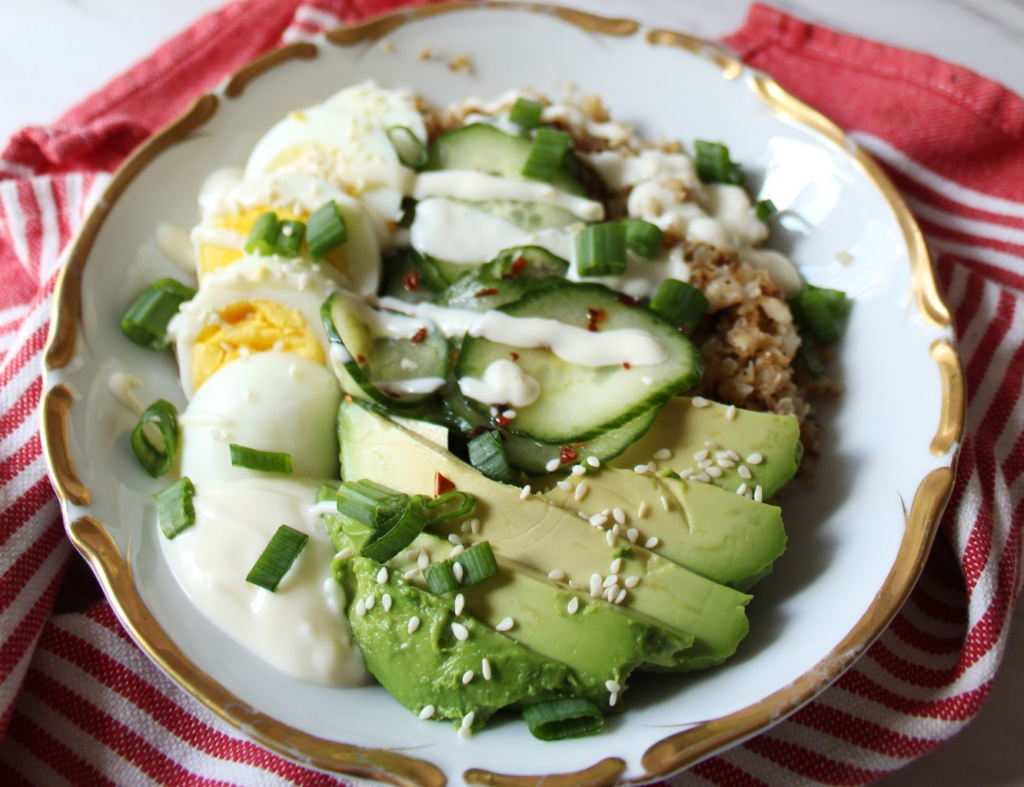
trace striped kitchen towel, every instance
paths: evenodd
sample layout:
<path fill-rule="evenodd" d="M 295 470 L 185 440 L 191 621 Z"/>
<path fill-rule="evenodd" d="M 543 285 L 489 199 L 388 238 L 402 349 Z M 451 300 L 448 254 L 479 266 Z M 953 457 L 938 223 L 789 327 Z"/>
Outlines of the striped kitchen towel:
<path fill-rule="evenodd" d="M 726 41 L 749 63 L 772 74 L 784 87 L 833 118 L 884 164 L 919 219 L 935 256 L 940 287 L 955 317 L 970 399 L 956 485 L 926 571 L 899 616 L 863 658 L 816 701 L 770 731 L 673 779 L 675 785 L 866 784 L 926 753 L 970 721 L 985 700 L 1004 651 L 1009 618 L 1019 589 L 1024 487 L 1024 100 L 959 67 L 812 26 L 763 6 L 755 6 L 743 28 Z M 282 759 L 243 738 L 167 680 L 129 640 L 64 538 L 59 512 L 45 473 L 38 430 L 41 354 L 46 336 L 52 290 L 63 250 L 115 167 L 134 147 L 184 108 L 195 95 L 268 48 L 399 5 L 393 0 L 247 0 L 207 17 L 49 127 L 24 129 L 9 142 L 0 159 L 0 784 L 136 784 L 330 785 L 344 782 Z"/>

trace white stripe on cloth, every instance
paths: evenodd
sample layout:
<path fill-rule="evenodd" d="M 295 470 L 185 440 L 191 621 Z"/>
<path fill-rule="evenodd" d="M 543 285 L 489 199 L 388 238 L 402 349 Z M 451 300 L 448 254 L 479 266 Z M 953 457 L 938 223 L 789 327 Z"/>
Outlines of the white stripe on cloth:
<path fill-rule="evenodd" d="M 60 252 L 60 233 L 58 213 L 58 207 L 54 191 L 53 179 L 45 177 L 31 179 L 32 188 L 39 211 L 42 228 L 38 266 L 38 279 L 41 283 L 46 281 L 55 273 Z"/>
<path fill-rule="evenodd" d="M 936 253 L 955 256 L 963 259 L 988 265 L 1017 276 L 1024 276 L 1021 258 L 1009 253 L 975 244 L 953 241 L 941 238 L 929 237 L 928 244 Z"/>
<path fill-rule="evenodd" d="M 733 749 L 721 755 L 724 761 L 769 785 L 784 785 L 788 787 L 821 787 L 821 782 L 804 777 L 755 753 L 749 747 L 741 746 Z"/>
<path fill-rule="evenodd" d="M 793 723 L 776 725 L 766 734 L 769 740 L 779 741 L 801 747 L 809 752 L 848 767 L 878 771 L 891 771 L 903 767 L 915 757 L 904 757 L 892 756 L 857 745 L 852 745 L 846 741 L 804 724 Z"/>
<path fill-rule="evenodd" d="M 282 42 L 288 43 L 315 39 L 326 31 L 342 26 L 342 20 L 333 14 L 322 9 L 309 6 L 298 6 L 293 21 L 282 35 Z"/>
<path fill-rule="evenodd" d="M 957 734 L 970 720 L 953 720 L 929 716 L 918 716 L 903 713 L 873 699 L 848 691 L 840 685 L 835 685 L 816 698 L 815 702 L 901 734 L 936 743 L 940 743 Z"/>
<path fill-rule="evenodd" d="M 29 303 L 20 304 L 4 309 L 0 309 L 0 327 L 7 326 L 20 321 L 23 318 L 29 307 Z"/>
<path fill-rule="evenodd" d="M 30 271 L 28 243 L 26 236 L 25 217 L 18 191 L 20 181 L 5 181 L 0 183 L 0 205 L 3 209 L 4 224 L 10 238 L 13 250 L 23 268 Z"/>
<path fill-rule="evenodd" d="M 0 628 L 0 648 L 6 645 L 35 604 L 44 594 L 47 588 L 61 570 L 70 554 L 71 544 L 65 539 L 59 539 L 53 551 L 40 562 L 37 570 L 24 583 L 0 617 L 3 624 Z M 11 564 L 15 562 L 20 555 L 5 555 L 3 559 L 5 564 L 0 579 L 11 581 L 5 576 Z"/>
<path fill-rule="evenodd" d="M 944 621 L 936 618 L 920 606 L 912 595 L 901 609 L 900 616 L 906 619 L 907 623 L 928 636 L 946 639 L 962 639 L 966 632 L 963 622 Z"/>
<path fill-rule="evenodd" d="M 21 163 L 1 158 L 0 159 L 0 174 L 5 174 L 18 179 L 25 179 L 35 175 L 35 171 L 30 167 Z"/>
<path fill-rule="evenodd" d="M 959 654 L 955 653 L 934 654 L 900 638 L 887 629 L 879 639 L 894 656 L 923 669 L 938 671 L 953 668 L 959 659 Z"/>
<path fill-rule="evenodd" d="M 917 218 L 970 236 L 976 239 L 987 239 L 1015 245 L 1024 245 L 1024 229 L 1013 228 L 1004 225 L 972 218 L 967 218 L 934 206 L 919 198 L 904 194 L 904 199 Z"/>
<path fill-rule="evenodd" d="M 45 503 L 16 530 L 8 538 L 0 552 L 0 575 L 5 574 L 21 555 L 37 541 L 41 533 L 60 517 L 60 510 L 55 497 Z M 3 507 L 0 511 L 0 517 L 14 516 L 9 513 L 12 507 L 18 503 L 25 493 L 45 476 L 45 459 L 40 455 L 30 463 L 14 482 L 13 494 L 3 501 Z"/>

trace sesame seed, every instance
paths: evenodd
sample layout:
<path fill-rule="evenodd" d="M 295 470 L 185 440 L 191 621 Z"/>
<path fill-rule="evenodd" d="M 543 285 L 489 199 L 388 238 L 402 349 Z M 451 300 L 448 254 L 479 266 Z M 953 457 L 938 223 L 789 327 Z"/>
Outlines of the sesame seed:
<path fill-rule="evenodd" d="M 475 534 L 479 533 L 481 523 L 478 518 L 473 518 L 470 522 L 470 528 L 472 533 Z"/>
<path fill-rule="evenodd" d="M 639 576 L 629 576 L 624 579 L 624 586 L 631 589 L 636 587 L 639 583 L 640 579 Z"/>
<path fill-rule="evenodd" d="M 698 462 L 698 468 L 701 470 L 705 470 L 713 465 L 714 461 L 711 459 L 706 459 Z"/>
<path fill-rule="evenodd" d="M 613 508 L 612 515 L 614 519 L 618 524 L 623 525 L 626 523 L 626 517 L 624 511 L 620 508 Z"/>
<path fill-rule="evenodd" d="M 617 537 L 621 534 L 621 529 L 620 525 L 616 524 L 611 528 L 612 533 Z"/>
<path fill-rule="evenodd" d="M 449 557 L 455 557 L 461 554 L 465 551 L 465 547 L 461 544 L 460 544 L 453 547 L 450 553 Z"/>
<path fill-rule="evenodd" d="M 372 610 L 375 604 L 375 598 L 372 594 L 366 598 L 365 603 L 365 608 L 367 611 Z"/>
<path fill-rule="evenodd" d="M 613 531 L 610 530 L 606 532 L 606 540 L 609 547 L 614 547 L 616 535 Z"/>
<path fill-rule="evenodd" d="M 609 706 L 613 707 L 616 705 L 618 697 L 618 692 L 612 692 L 609 697 Z"/>
<path fill-rule="evenodd" d="M 716 466 L 709 466 L 706 470 L 707 475 L 713 478 L 720 478 L 723 474 L 722 469 Z"/>
<path fill-rule="evenodd" d="M 760 464 L 763 460 L 763 456 L 758 453 L 754 453 L 746 458 L 747 463 L 752 465 L 756 465 Z"/>
<path fill-rule="evenodd" d="M 730 405 L 726 412 L 726 416 L 728 420 L 735 420 L 737 415 L 737 411 L 735 405 Z"/>
<path fill-rule="evenodd" d="M 382 597 L 382 605 L 385 612 L 389 612 L 391 608 L 392 604 L 392 598 L 389 594 L 385 593 Z"/>
<path fill-rule="evenodd" d="M 455 597 L 454 604 L 454 613 L 457 615 L 461 615 L 464 609 L 465 604 L 465 600 L 464 595 L 460 593 Z"/>
<path fill-rule="evenodd" d="M 572 485 L 570 481 L 564 479 L 557 482 L 557 487 L 563 491 L 568 492 L 572 490 Z"/>
<path fill-rule="evenodd" d="M 558 470 L 561 463 L 560 459 L 556 457 L 546 463 L 545 468 L 547 472 L 552 473 Z"/>
<path fill-rule="evenodd" d="M 763 502 L 763 491 L 761 485 L 756 485 L 754 492 L 754 500 L 758 502 Z"/>
<path fill-rule="evenodd" d="M 461 545 L 461 540 L 458 535 L 454 534 L 448 534 L 448 541 L 454 545 Z"/>
<path fill-rule="evenodd" d="M 709 449 L 716 449 L 720 447 L 716 442 L 712 441 L 705 441 L 704 446 Z"/>
<path fill-rule="evenodd" d="M 637 474 L 646 474 L 649 470 L 649 466 L 646 464 L 639 464 L 634 467 L 634 472 Z"/>
<path fill-rule="evenodd" d="M 457 733 L 460 739 L 468 739 L 471 737 L 472 733 L 471 729 L 467 727 L 460 727 Z"/>
<path fill-rule="evenodd" d="M 742 483 L 736 490 L 736 494 L 740 495 L 744 495 L 747 490 L 747 483 Z"/>
<path fill-rule="evenodd" d="M 452 566 L 453 574 L 455 579 L 458 584 L 462 583 L 464 576 L 464 570 L 462 564 L 458 562 L 454 562 Z"/>
<path fill-rule="evenodd" d="M 460 527 L 460 533 L 466 534 L 470 532 L 471 527 L 469 521 L 462 523 Z"/>
<path fill-rule="evenodd" d="M 588 485 L 584 482 L 580 482 L 576 488 L 574 494 L 574 499 L 578 502 L 582 500 L 586 495 L 589 490 Z"/>
<path fill-rule="evenodd" d="M 694 474 L 695 472 L 693 468 L 686 468 L 678 472 L 681 480 L 685 480 Z"/>
<path fill-rule="evenodd" d="M 383 585 L 387 583 L 388 579 L 388 572 L 386 567 L 381 567 L 380 571 L 376 574 L 376 581 L 378 585 Z"/>
<path fill-rule="evenodd" d="M 648 505 L 646 501 L 640 501 L 637 512 L 637 518 L 643 518 L 647 512 L 648 508 Z"/>
<path fill-rule="evenodd" d="M 580 518 L 589 522 L 589 516 L 583 511 L 578 511 L 577 513 Z"/>
<path fill-rule="evenodd" d="M 606 524 L 608 519 L 606 515 L 602 514 L 597 514 L 589 518 L 589 522 L 592 526 L 597 527 L 602 527 Z"/>
<path fill-rule="evenodd" d="M 581 464 L 576 464 L 571 469 L 571 473 L 576 476 L 580 476 L 586 474 L 586 468 Z"/>
<path fill-rule="evenodd" d="M 565 579 L 565 572 L 559 569 L 556 569 L 549 572 L 548 577 L 555 581 L 560 581 Z"/>
<path fill-rule="evenodd" d="M 428 720 L 434 715 L 435 711 L 435 706 L 431 704 L 432 705 L 426 705 L 420 712 L 418 717 L 422 720 Z"/>
<path fill-rule="evenodd" d="M 511 420 L 515 418 L 517 414 L 515 410 L 509 409 L 503 412 L 502 415 L 505 419 Z"/>
<path fill-rule="evenodd" d="M 481 662 L 481 673 L 485 681 L 490 681 L 492 677 L 491 665 L 488 659 L 484 657 Z"/>
<path fill-rule="evenodd" d="M 567 606 L 567 610 L 568 614 L 573 615 L 578 611 L 579 607 L 579 599 L 574 596 L 569 602 Z"/>
<path fill-rule="evenodd" d="M 622 564 L 622 558 L 616 558 L 611 562 L 609 570 L 614 574 L 616 574 L 621 570 Z"/>
<path fill-rule="evenodd" d="M 582 585 L 578 582 L 574 580 L 570 579 L 567 584 L 572 588 L 577 589 L 581 589 Z"/>
<path fill-rule="evenodd" d="M 510 630 L 514 626 L 514 622 L 513 618 L 509 617 L 505 617 L 495 626 L 495 630 L 500 632 L 504 632 Z"/>
<path fill-rule="evenodd" d="M 616 693 L 620 691 L 621 687 L 619 683 L 613 680 L 608 680 L 605 684 L 606 690 L 610 693 Z"/>
<path fill-rule="evenodd" d="M 734 461 L 727 458 L 721 458 L 717 460 L 717 465 L 722 468 L 728 469 L 737 467 Z"/>
<path fill-rule="evenodd" d="M 409 580 L 416 578 L 420 574 L 420 570 L 417 566 L 404 572 L 403 577 L 404 579 Z"/>
<path fill-rule="evenodd" d="M 653 377 L 645 375 L 640 378 L 642 383 L 648 386 L 653 385 L 654 381 Z"/>
<path fill-rule="evenodd" d="M 606 589 L 618 583 L 618 578 L 615 574 L 611 574 L 602 581 L 602 587 Z"/>
<path fill-rule="evenodd" d="M 629 528 L 626 533 L 628 540 L 632 543 L 636 543 L 637 539 L 639 536 L 639 532 L 637 528 Z"/>
<path fill-rule="evenodd" d="M 613 602 L 615 604 L 621 604 L 624 600 L 626 598 L 627 592 L 625 588 L 621 588 L 617 594 Z"/>
<path fill-rule="evenodd" d="M 589 456 L 586 460 L 587 465 L 595 469 L 600 467 L 600 460 L 595 456 Z"/>
<path fill-rule="evenodd" d="M 618 593 L 620 589 L 618 584 L 614 584 L 607 588 L 604 593 L 604 597 L 608 602 L 613 602 Z"/>
<path fill-rule="evenodd" d="M 692 397 L 691 403 L 694 407 L 698 408 L 702 408 L 706 407 L 711 403 L 706 399 L 700 396 Z"/>
<path fill-rule="evenodd" d="M 731 449 L 730 449 L 725 452 L 727 458 L 734 462 L 739 462 L 740 459 L 737 453 Z"/>
<path fill-rule="evenodd" d="M 475 721 L 475 712 L 469 711 L 463 718 L 460 726 L 464 729 L 470 729 Z"/>
<path fill-rule="evenodd" d="M 707 472 L 702 471 L 693 476 L 697 481 L 705 483 L 709 483 L 711 479 Z"/>
<path fill-rule="evenodd" d="M 658 460 L 666 460 L 672 458 L 672 451 L 668 448 L 664 448 L 659 450 L 654 453 L 654 458 Z"/>
<path fill-rule="evenodd" d="M 752 476 L 751 472 L 747 466 L 741 464 L 737 469 L 738 474 L 746 480 L 751 480 Z"/>
<path fill-rule="evenodd" d="M 465 641 L 468 639 L 469 633 L 468 629 L 462 624 L 454 621 L 451 625 L 451 629 L 453 634 L 458 641 Z"/>
<path fill-rule="evenodd" d="M 652 459 L 652 460 L 648 462 L 648 471 L 652 473 L 657 472 L 658 468 L 657 462 Z"/>
<path fill-rule="evenodd" d="M 644 546 L 648 549 L 653 549 L 658 546 L 660 542 L 657 536 L 653 536 L 648 538 Z"/>
<path fill-rule="evenodd" d="M 520 495 L 520 500 L 524 500 L 530 497 L 532 493 L 532 487 L 528 484 L 522 488 Z"/>
<path fill-rule="evenodd" d="M 421 552 L 417 558 L 417 562 L 418 566 L 421 570 L 426 569 L 430 562 L 428 554 L 425 552 Z"/>
<path fill-rule="evenodd" d="M 337 553 L 336 558 L 343 560 L 346 560 L 354 556 L 354 550 L 348 547 L 344 547 L 341 551 Z"/>
<path fill-rule="evenodd" d="M 469 670 L 464 673 L 462 677 L 462 681 L 463 685 L 467 685 L 472 681 L 475 676 L 474 670 Z"/>
<path fill-rule="evenodd" d="M 695 462 L 701 462 L 707 459 L 709 454 L 708 449 L 703 449 L 693 454 L 693 458 Z"/>
<path fill-rule="evenodd" d="M 660 501 L 662 506 L 665 511 L 670 511 L 671 509 L 668 499 L 665 495 L 660 495 Z"/>
<path fill-rule="evenodd" d="M 356 606 L 355 610 L 358 617 L 364 617 L 366 613 L 366 605 L 364 599 L 357 599 Z"/>

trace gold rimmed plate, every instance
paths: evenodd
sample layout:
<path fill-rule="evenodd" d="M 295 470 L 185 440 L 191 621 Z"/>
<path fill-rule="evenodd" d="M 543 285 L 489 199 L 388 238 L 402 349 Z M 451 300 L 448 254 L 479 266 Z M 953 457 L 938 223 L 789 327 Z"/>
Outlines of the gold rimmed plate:
<path fill-rule="evenodd" d="M 95 569 L 118 616 L 143 650 L 198 700 L 265 746 L 314 767 L 401 784 L 468 783 L 598 785 L 658 779 L 765 729 L 812 698 L 852 663 L 893 617 L 920 572 L 952 483 L 955 449 L 963 421 L 963 383 L 947 311 L 936 294 L 926 251 L 910 215 L 880 170 L 833 125 L 715 46 L 678 33 L 564 9 L 495 4 L 434 6 L 405 11 L 286 48 L 245 68 L 136 153 L 119 171 L 78 237 L 58 292 L 45 380 L 43 427 L 46 455 L 71 539 Z M 752 189 L 787 211 L 771 242 L 795 259 L 810 282 L 846 290 L 854 302 L 833 372 L 847 387 L 841 398 L 823 408 L 823 451 L 814 488 L 789 488 L 781 499 L 791 541 L 774 574 L 759 584 L 749 610 L 751 633 L 724 667 L 696 675 L 648 677 L 629 692 L 629 711 L 611 720 L 604 737 L 552 744 L 535 741 L 520 722 L 497 720 L 470 740 L 460 740 L 448 725 L 421 722 L 376 687 L 326 690 L 280 675 L 197 614 L 163 562 L 149 496 L 160 487 L 137 466 L 127 440 L 135 419 L 110 394 L 110 374 L 129 371 L 144 380 L 139 399 L 184 402 L 171 356 L 143 351 L 120 335 L 119 320 L 134 296 L 156 277 L 178 273 L 154 242 L 155 227 L 164 220 L 187 228 L 197 220 L 196 196 L 207 173 L 222 166 L 242 166 L 255 141 L 280 117 L 366 79 L 415 90 L 437 105 L 529 85 L 558 98 L 571 82 L 577 92 L 599 94 L 617 119 L 632 123 L 648 138 L 723 140 L 748 170 Z M 446 62 L 455 55 L 469 55 L 470 71 L 452 72 Z M 435 57 L 417 59 L 427 46 Z"/>

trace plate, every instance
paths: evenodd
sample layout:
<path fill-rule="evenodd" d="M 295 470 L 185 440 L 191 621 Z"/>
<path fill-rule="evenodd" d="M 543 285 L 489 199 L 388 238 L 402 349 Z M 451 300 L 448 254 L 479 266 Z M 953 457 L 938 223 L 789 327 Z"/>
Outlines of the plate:
<path fill-rule="evenodd" d="M 809 701 L 854 662 L 895 614 L 920 572 L 952 484 L 955 451 L 963 421 L 963 381 L 947 310 L 938 297 L 921 234 L 882 171 L 835 126 L 717 47 L 682 34 L 553 7 L 447 5 L 418 8 L 331 33 L 318 43 L 297 42 L 246 67 L 137 152 L 116 174 L 73 246 L 60 286 L 46 362 L 43 428 L 46 455 L 71 539 L 92 566 L 118 616 L 140 647 L 187 691 L 247 735 L 285 756 L 323 769 L 405 785 L 457 783 L 526 784 L 543 775 L 560 774 L 557 785 L 655 780 L 754 735 Z M 177 269 L 157 248 L 153 231 L 162 220 L 189 228 L 197 218 L 196 196 L 207 173 L 220 166 L 242 165 L 256 140 L 283 115 L 368 78 L 414 90 L 437 105 L 530 85 L 557 97 L 570 81 L 578 92 L 600 94 L 615 118 L 636 124 L 643 137 L 723 140 L 751 174 L 753 192 L 769 197 L 790 216 L 772 242 L 799 263 L 808 282 L 846 290 L 854 302 L 833 372 L 847 387 L 842 397 L 822 409 L 823 451 L 814 488 L 790 489 L 782 501 L 791 545 L 748 609 L 752 630 L 730 662 L 706 673 L 645 680 L 630 692 L 628 713 L 610 720 L 604 737 L 551 744 L 535 741 L 522 723 L 495 721 L 470 740 L 460 740 L 447 724 L 422 723 L 377 687 L 332 690 L 303 684 L 276 672 L 196 615 L 162 558 L 150 495 L 161 486 L 139 469 L 127 442 L 134 421 L 107 388 L 111 373 L 126 371 L 143 377 L 142 402 L 166 396 L 184 405 L 171 355 L 150 353 L 127 342 L 118 327 L 126 307 L 148 283 Z M 472 63 L 469 74 L 448 70 L 446 60 L 465 53 Z M 427 61 L 416 56 L 429 45 L 437 55 Z"/>

